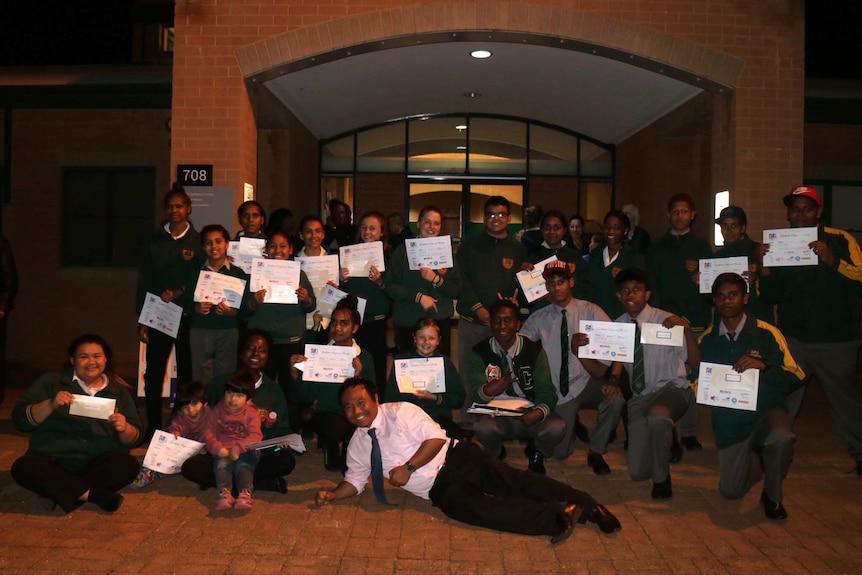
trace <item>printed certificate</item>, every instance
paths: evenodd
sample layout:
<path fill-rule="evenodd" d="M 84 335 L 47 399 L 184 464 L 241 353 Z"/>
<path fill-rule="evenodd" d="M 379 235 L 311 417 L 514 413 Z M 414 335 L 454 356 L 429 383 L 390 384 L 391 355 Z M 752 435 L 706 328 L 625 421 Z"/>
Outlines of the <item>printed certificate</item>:
<path fill-rule="evenodd" d="M 298 299 L 296 291 L 299 287 L 301 266 L 299 262 L 287 260 L 272 260 L 260 258 L 255 258 L 252 263 L 251 284 L 251 291 L 256 292 L 262 289 L 267 289 L 263 303 L 298 304 Z"/>
<path fill-rule="evenodd" d="M 442 393 L 446 392 L 444 359 L 441 357 L 426 358 L 394 359 L 395 366 L 396 380 L 400 392 L 413 394 L 419 390 L 423 390 L 432 393 Z"/>
<path fill-rule="evenodd" d="M 520 398 L 496 398 L 486 404 L 474 403 L 468 408 L 467 412 L 473 414 L 481 414 L 485 415 L 509 417 L 519 417 L 523 415 L 526 409 L 534 407 L 533 403 L 526 399 Z"/>
<path fill-rule="evenodd" d="M 730 365 L 700 362 L 697 398 L 697 403 L 707 405 L 741 410 L 756 411 L 760 370 L 750 368 L 742 373 L 735 372 Z"/>
<path fill-rule="evenodd" d="M 98 419 L 106 420 L 115 412 L 116 400 L 112 398 L 106 398 L 86 395 L 74 394 L 74 398 L 69 407 L 69 414 L 73 415 Z"/>
<path fill-rule="evenodd" d="M 323 315 L 325 322 L 324 328 L 326 327 L 336 304 L 349 294 L 327 283 L 323 288 L 320 296 L 318 297 L 317 304 L 318 311 Z M 357 306 L 361 320 L 364 320 L 364 314 L 367 303 L 367 299 L 357 296 Z"/>
<path fill-rule="evenodd" d="M 209 302 L 215 304 L 226 301 L 230 307 L 238 310 L 241 306 L 247 281 L 235 277 L 207 270 L 201 270 L 194 294 L 194 302 Z"/>
<path fill-rule="evenodd" d="M 163 301 L 160 296 L 147 292 L 142 310 L 137 323 L 159 331 L 175 339 L 177 335 L 183 312 L 182 307 L 172 303 L 168 303 Z"/>
<path fill-rule="evenodd" d="M 297 257 L 296 259 L 301 265 L 301 270 L 305 272 L 311 284 L 315 289 L 315 294 L 318 295 L 317 290 L 322 290 L 329 280 L 337 284 L 339 281 L 339 261 L 337 255 L 324 255 L 326 256 L 308 257 Z"/>
<path fill-rule="evenodd" d="M 763 256 L 763 267 L 800 266 L 813 266 L 818 264 L 818 258 L 808 246 L 812 242 L 817 241 L 817 227 L 807 227 L 805 228 L 795 228 L 763 230 L 763 242 L 770 244 L 769 251 Z"/>
<path fill-rule="evenodd" d="M 381 272 L 385 271 L 385 267 L 382 242 L 378 241 L 366 243 L 356 244 L 339 248 L 340 267 L 344 268 L 348 268 L 350 277 L 367 277 L 373 264 Z"/>
<path fill-rule="evenodd" d="M 699 259 L 699 266 L 700 275 L 699 284 L 699 293 L 704 294 L 710 294 L 712 290 L 712 286 L 716 278 L 723 273 L 734 273 L 741 275 L 749 270 L 748 258 L 744 256 L 736 257 Z"/>
<path fill-rule="evenodd" d="M 204 447 L 203 443 L 176 436 L 172 433 L 160 430 L 156 430 L 144 457 L 143 466 L 158 472 L 169 475 L 180 473 L 182 464 L 191 457 L 198 454 Z"/>
<path fill-rule="evenodd" d="M 451 236 L 444 236 L 425 238 L 412 238 L 406 240 L 405 246 L 410 270 L 419 270 L 422 268 L 427 268 L 435 270 L 453 267 L 453 259 L 451 241 Z"/>
<path fill-rule="evenodd" d="M 306 344 L 305 349 L 306 360 L 303 367 L 303 380 L 307 381 L 340 384 L 348 378 L 354 376 L 353 359 L 356 355 L 355 347 L 351 346 L 324 345 Z"/>
<path fill-rule="evenodd" d="M 606 361 L 617 361 L 631 363 L 634 359 L 634 345 L 635 325 L 629 322 L 625 323 L 619 323 L 603 321 L 579 320 L 579 332 L 589 335 L 589 344 L 578 348 L 578 358 L 588 358 Z"/>
<path fill-rule="evenodd" d="M 641 326 L 641 344 L 658 345 L 676 347 L 682 347 L 684 344 L 684 330 L 683 326 L 675 326 L 670 329 L 665 328 L 662 324 L 652 323 L 643 323 Z"/>
<path fill-rule="evenodd" d="M 549 262 L 557 260 L 557 256 L 552 256 L 535 264 L 532 270 L 524 270 L 517 272 L 516 277 L 521 287 L 522 292 L 530 303 L 539 299 L 548 293 L 545 284 L 545 280 L 542 276 L 545 267 Z"/>
<path fill-rule="evenodd" d="M 243 237 L 236 241 L 230 241 L 228 247 L 227 255 L 233 258 L 233 264 L 238 266 L 247 274 L 251 273 L 253 258 L 261 258 L 265 249 L 265 240 L 260 238 L 247 238 Z"/>

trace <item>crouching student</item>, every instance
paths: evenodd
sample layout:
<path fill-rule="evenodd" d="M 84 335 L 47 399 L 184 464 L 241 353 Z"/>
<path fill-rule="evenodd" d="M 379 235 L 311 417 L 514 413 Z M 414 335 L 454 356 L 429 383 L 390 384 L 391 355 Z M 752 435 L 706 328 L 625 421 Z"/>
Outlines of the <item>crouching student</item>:
<path fill-rule="evenodd" d="M 735 273 L 723 273 L 716 278 L 712 290 L 716 318 L 700 339 L 701 361 L 733 366 L 734 371 L 742 373 L 750 369 L 760 370 L 756 412 L 722 407 L 712 407 L 711 418 L 718 449 L 720 482 L 719 491 L 728 499 L 742 498 L 762 476 L 764 485 L 760 501 L 768 518 L 778 520 L 788 518 L 782 502 L 782 482 L 789 469 L 795 440 L 788 415 L 787 396 L 802 385 L 804 373 L 791 356 L 784 337 L 776 327 L 746 314 L 745 308 L 749 300 L 745 280 Z M 752 473 L 752 458 L 760 468 Z"/>
<path fill-rule="evenodd" d="M 653 483 L 651 494 L 653 499 L 667 499 L 673 496 L 669 465 L 674 424 L 690 409 L 696 409 L 695 396 L 689 385 L 687 363 L 699 363 L 699 351 L 696 338 L 688 322 L 680 316 L 649 306 L 650 294 L 647 273 L 637 268 L 625 268 L 616 275 L 617 297 L 625 312 L 615 319 L 617 323 L 635 323 L 635 348 L 633 362 L 614 365 L 610 379 L 615 382 L 624 367 L 628 374 L 632 396 L 627 400 L 628 418 L 628 467 L 630 477 L 636 481 L 651 479 Z M 642 344 L 640 340 L 644 324 L 661 324 L 666 330 L 678 326 L 684 327 L 684 340 L 682 347 Z"/>
<path fill-rule="evenodd" d="M 250 400 L 254 396 L 255 382 L 251 374 L 244 372 L 233 372 L 226 382 L 224 398 L 214 407 L 205 434 L 206 449 L 213 456 L 213 469 L 219 494 L 215 510 L 220 511 L 232 508 L 245 510 L 253 508 L 252 494 L 254 473 L 258 460 L 258 453 L 247 448 L 248 444 L 262 441 L 261 423 L 258 410 Z M 235 499 L 232 494 L 233 486 L 239 494 Z"/>
<path fill-rule="evenodd" d="M 207 396 L 206 391 L 202 383 L 197 381 L 182 383 L 178 389 L 176 399 L 176 414 L 171 422 L 168 431 L 178 437 L 200 442 L 204 442 L 204 432 L 206 428 L 209 411 L 207 404 Z M 132 484 L 133 488 L 140 489 L 148 486 L 164 475 L 148 467 L 143 467 Z"/>

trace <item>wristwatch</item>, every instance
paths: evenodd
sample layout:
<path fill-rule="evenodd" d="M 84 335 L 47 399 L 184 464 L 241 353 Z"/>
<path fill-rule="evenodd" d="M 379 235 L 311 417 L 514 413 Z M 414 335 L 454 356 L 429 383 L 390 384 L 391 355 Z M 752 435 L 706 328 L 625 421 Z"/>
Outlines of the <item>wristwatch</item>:
<path fill-rule="evenodd" d="M 412 473 L 415 473 L 417 469 L 410 461 L 409 461 L 405 463 L 405 467 Z"/>

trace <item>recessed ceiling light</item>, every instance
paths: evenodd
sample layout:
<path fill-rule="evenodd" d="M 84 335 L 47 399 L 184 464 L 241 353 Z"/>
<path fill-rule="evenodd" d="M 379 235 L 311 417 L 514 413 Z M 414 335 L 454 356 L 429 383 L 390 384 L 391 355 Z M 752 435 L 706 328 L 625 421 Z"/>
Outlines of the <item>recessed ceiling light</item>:
<path fill-rule="evenodd" d="M 470 98 L 476 98 L 481 96 L 481 94 L 477 92 L 474 92 L 470 91 L 472 92 L 467 92 L 463 94 L 465 97 Z"/>
<path fill-rule="evenodd" d="M 486 59 L 492 56 L 492 52 L 488 50 L 473 50 L 470 54 L 473 58 L 480 59 Z"/>
<path fill-rule="evenodd" d="M 457 125 L 456 124 L 455 129 L 459 131 L 463 131 L 467 129 L 467 126 L 462 124 L 461 125 Z"/>
<path fill-rule="evenodd" d="M 466 146 L 456 146 L 456 150 L 466 150 Z"/>

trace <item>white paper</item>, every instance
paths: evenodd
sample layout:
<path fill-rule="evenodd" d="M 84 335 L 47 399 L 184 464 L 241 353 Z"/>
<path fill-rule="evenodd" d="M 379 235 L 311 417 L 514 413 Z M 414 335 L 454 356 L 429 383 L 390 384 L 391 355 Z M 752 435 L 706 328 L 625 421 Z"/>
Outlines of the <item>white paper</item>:
<path fill-rule="evenodd" d="M 336 383 L 341 383 L 350 377 L 354 377 L 353 359 L 356 355 L 355 347 L 351 346 L 305 344 L 305 355 L 307 359 L 304 363 L 303 380 L 311 382 Z"/>
<path fill-rule="evenodd" d="M 298 298 L 296 291 L 300 285 L 300 278 L 301 264 L 295 261 L 287 260 L 272 260 L 260 258 L 255 258 L 252 263 L 251 282 L 251 291 L 255 293 L 263 288 L 267 291 L 263 303 L 284 304 L 298 304 Z"/>
<path fill-rule="evenodd" d="M 298 257 L 294 259 L 300 262 L 302 271 L 304 271 L 312 286 L 315 297 L 319 306 L 323 290 L 329 281 L 339 284 L 339 261 L 337 255 L 326 255 L 322 256 Z M 313 326 L 313 312 L 306 315 L 306 328 L 310 330 Z M 327 328 L 329 319 L 322 311 L 321 313 L 324 317 L 323 328 Z"/>
<path fill-rule="evenodd" d="M 548 293 L 546 287 L 545 280 L 542 275 L 546 265 L 552 261 L 556 261 L 557 257 L 554 255 L 533 265 L 533 270 L 524 270 L 517 272 L 516 276 L 521 287 L 522 292 L 530 303 L 542 297 Z"/>
<path fill-rule="evenodd" d="M 233 258 L 233 264 L 238 266 L 247 274 L 251 273 L 253 259 L 262 257 L 265 249 L 265 240 L 261 238 L 248 238 L 242 237 L 237 241 L 230 241 L 228 247 L 227 255 Z"/>
<path fill-rule="evenodd" d="M 609 361 L 617 361 L 631 363 L 634 359 L 634 345 L 635 325 L 629 322 L 621 323 L 603 321 L 579 320 L 579 331 L 588 335 L 590 344 L 578 347 L 578 357 Z"/>
<path fill-rule="evenodd" d="M 226 301 L 231 308 L 237 309 L 241 307 L 246 281 L 235 277 L 207 270 L 200 270 L 199 279 L 194 294 L 194 302 L 209 302 L 215 304 Z"/>
<path fill-rule="evenodd" d="M 318 301 L 318 310 L 324 318 L 327 324 L 322 327 L 327 328 L 329 320 L 336 304 L 349 294 L 328 284 L 323 289 Z M 360 320 L 364 321 L 364 315 L 367 303 L 367 299 L 357 296 L 357 308 L 360 316 Z"/>
<path fill-rule="evenodd" d="M 97 419 L 106 420 L 114 413 L 116 405 L 116 400 L 112 398 L 105 398 L 86 395 L 73 394 L 73 401 L 70 406 L 69 413 L 73 415 Z"/>
<path fill-rule="evenodd" d="M 812 242 L 817 241 L 817 227 L 807 227 L 805 228 L 794 228 L 763 230 L 763 242 L 770 244 L 769 251 L 763 256 L 763 267 L 798 266 L 812 266 L 818 264 L 818 258 L 808 246 Z"/>
<path fill-rule="evenodd" d="M 259 442 L 248 444 L 245 446 L 251 450 L 257 450 L 275 447 L 286 447 L 298 453 L 303 453 L 307 450 L 300 434 L 294 433 L 273 438 Z"/>
<path fill-rule="evenodd" d="M 670 329 L 665 328 L 662 324 L 652 323 L 643 323 L 641 326 L 641 343 L 644 344 L 677 347 L 682 347 L 684 344 L 684 330 L 683 326 L 675 326 Z"/>
<path fill-rule="evenodd" d="M 180 473 L 182 464 L 191 457 L 198 454 L 204 448 L 204 443 L 181 437 L 177 437 L 172 433 L 160 430 L 156 430 L 147 450 L 143 463 L 143 467 L 168 475 Z"/>
<path fill-rule="evenodd" d="M 172 303 L 168 303 L 163 301 L 160 296 L 147 292 L 142 310 L 137 322 L 151 329 L 155 329 L 175 339 L 176 339 L 183 312 L 182 307 Z"/>
<path fill-rule="evenodd" d="M 339 248 L 340 267 L 344 268 L 348 268 L 350 277 L 368 277 L 371 266 L 374 265 L 381 272 L 385 271 L 385 266 L 383 254 L 383 245 L 381 241 L 356 244 Z"/>
<path fill-rule="evenodd" d="M 743 256 L 735 257 L 699 259 L 699 265 L 700 276 L 699 283 L 699 293 L 704 294 L 710 294 L 715 280 L 721 273 L 735 273 L 741 276 L 745 272 L 749 271 L 748 257 Z"/>
<path fill-rule="evenodd" d="M 503 398 L 501 399 L 492 399 L 488 404 L 474 403 L 467 410 L 468 413 L 508 417 L 519 417 L 523 415 L 525 410 L 535 406 L 530 400 L 519 398 Z"/>
<path fill-rule="evenodd" d="M 451 241 L 451 237 L 447 235 L 427 238 L 412 238 L 406 240 L 405 245 L 410 270 L 419 270 L 424 267 L 434 270 L 449 268 L 453 268 L 453 259 Z"/>
<path fill-rule="evenodd" d="M 749 369 L 740 374 L 733 370 L 731 366 L 706 362 L 701 362 L 699 371 L 697 403 L 707 405 L 750 411 L 756 411 L 760 371 L 756 369 Z"/>
<path fill-rule="evenodd" d="M 419 390 L 435 393 L 444 393 L 446 389 L 444 361 L 442 357 L 394 359 L 395 366 L 396 380 L 399 390 L 403 393 L 415 394 Z"/>

